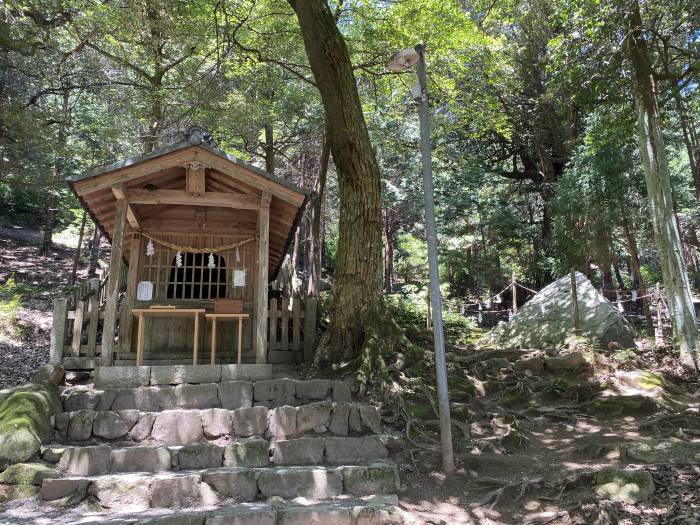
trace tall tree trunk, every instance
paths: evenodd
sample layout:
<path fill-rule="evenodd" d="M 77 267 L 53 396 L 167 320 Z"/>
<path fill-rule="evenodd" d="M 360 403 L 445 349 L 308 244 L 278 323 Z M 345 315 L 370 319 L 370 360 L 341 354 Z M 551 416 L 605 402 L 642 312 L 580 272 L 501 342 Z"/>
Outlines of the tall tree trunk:
<path fill-rule="evenodd" d="M 93 237 L 91 245 L 90 258 L 88 272 L 88 278 L 94 278 L 96 275 L 99 257 L 100 246 L 101 238 L 101 233 L 96 224 L 95 223 Z"/>
<path fill-rule="evenodd" d="M 648 292 L 645 281 L 641 272 L 641 267 L 639 259 L 636 240 L 633 232 L 630 227 L 626 218 L 623 213 L 622 225 L 625 236 L 627 242 L 627 246 L 630 257 L 632 271 L 638 284 L 638 288 L 639 296 L 644 299 L 641 299 L 645 318 L 646 318 L 650 324 L 652 321 L 648 298 L 645 297 Z"/>
<path fill-rule="evenodd" d="M 43 238 L 40 253 L 45 255 L 53 248 L 52 237 L 55 225 L 57 210 L 57 197 L 58 187 L 63 175 L 67 141 L 67 129 L 69 125 L 69 98 L 70 94 L 68 89 L 63 89 L 62 98 L 61 115 L 58 130 L 57 141 L 51 177 L 48 189 L 48 195 L 44 218 Z"/>
<path fill-rule="evenodd" d="M 384 291 L 390 294 L 393 290 L 393 270 L 394 248 L 394 233 L 392 224 L 391 223 L 390 214 L 387 210 L 384 214 Z"/>
<path fill-rule="evenodd" d="M 81 253 L 85 227 L 87 218 L 87 212 L 83 211 L 79 236 L 77 247 L 74 256 L 71 275 L 70 280 L 70 284 L 74 283 L 76 279 L 77 270 L 80 258 Z"/>
<path fill-rule="evenodd" d="M 266 171 L 274 174 L 275 162 L 274 138 L 273 133 L 273 129 L 271 124 L 264 124 L 265 139 L 265 143 L 264 147 L 265 155 L 265 161 Z"/>
<path fill-rule="evenodd" d="M 365 374 L 381 372 L 377 367 L 384 367 L 382 353 L 395 345 L 390 333 L 382 333 L 387 315 L 382 295 L 382 279 L 383 275 L 380 174 L 365 122 L 346 43 L 325 0 L 288 0 L 297 15 L 307 54 L 324 106 L 330 146 L 338 176 L 340 203 L 337 263 L 330 314 L 328 337 L 321 360 L 336 361 L 361 355 L 362 367 L 359 377 L 361 384 L 370 380 Z"/>
<path fill-rule="evenodd" d="M 330 153 L 330 144 L 327 138 L 324 138 L 320 160 L 319 171 L 311 199 L 310 237 L 309 249 L 310 269 L 308 287 L 308 297 L 318 297 L 322 265 L 322 255 L 321 220 Z"/>
<path fill-rule="evenodd" d="M 698 371 L 698 333 L 694 308 L 677 224 L 674 218 L 670 179 L 657 101 L 656 83 L 643 27 L 638 0 L 632 0 L 627 17 L 627 27 L 626 50 L 632 66 L 632 78 L 637 110 L 639 139 L 656 244 L 658 248 L 665 290 L 673 328 L 674 345 L 678 348 L 683 365 Z"/>

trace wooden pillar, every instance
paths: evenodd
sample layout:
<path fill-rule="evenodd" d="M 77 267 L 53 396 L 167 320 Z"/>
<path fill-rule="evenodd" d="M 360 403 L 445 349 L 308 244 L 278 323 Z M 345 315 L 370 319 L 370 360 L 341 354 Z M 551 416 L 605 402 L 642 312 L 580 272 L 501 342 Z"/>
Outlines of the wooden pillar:
<path fill-rule="evenodd" d="M 261 197 L 261 203 L 258 220 L 258 262 L 257 266 L 256 299 L 255 340 L 256 363 L 267 363 L 267 323 L 268 301 L 268 270 L 269 248 L 269 207 L 271 198 L 271 194 L 266 190 Z"/>
<path fill-rule="evenodd" d="M 104 322 L 102 338 L 100 364 L 102 366 L 111 366 L 114 349 L 114 339 L 120 284 L 120 277 L 122 269 L 123 240 L 126 221 L 128 204 L 125 198 L 118 199 L 116 205 L 116 213 L 113 234 L 111 256 L 109 270 L 109 281 L 107 285 Z"/>
<path fill-rule="evenodd" d="M 514 270 L 512 273 L 511 283 L 512 297 L 512 306 L 513 314 L 517 313 L 518 308 L 517 301 L 517 287 L 516 274 Z"/>
<path fill-rule="evenodd" d="M 133 335 L 133 319 L 132 310 L 135 304 L 139 276 L 142 257 L 142 238 L 139 233 L 135 233 L 132 238 L 130 247 L 129 262 L 127 278 L 125 310 L 123 318 L 125 324 L 120 330 L 120 351 L 123 355 L 131 351 Z"/>
<path fill-rule="evenodd" d="M 67 299 L 64 298 L 54 299 L 53 321 L 49 359 L 49 364 L 63 365 L 63 353 L 65 341 L 65 336 L 67 313 Z"/>

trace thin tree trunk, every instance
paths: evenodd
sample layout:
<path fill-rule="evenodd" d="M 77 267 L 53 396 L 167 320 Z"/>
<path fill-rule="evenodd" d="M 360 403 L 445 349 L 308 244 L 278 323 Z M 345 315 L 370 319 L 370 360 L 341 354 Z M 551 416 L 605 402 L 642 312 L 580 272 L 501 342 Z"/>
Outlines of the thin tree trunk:
<path fill-rule="evenodd" d="M 320 284 L 322 264 L 322 233 L 321 222 L 326 183 L 330 154 L 330 142 L 324 137 L 320 160 L 319 171 L 311 199 L 310 238 L 309 248 L 310 270 L 309 274 L 308 293 L 308 297 L 318 297 L 320 289 Z"/>
<path fill-rule="evenodd" d="M 274 174 L 275 161 L 274 138 L 272 124 L 264 124 L 265 140 L 265 144 L 264 148 L 265 154 L 265 161 L 266 171 Z"/>
<path fill-rule="evenodd" d="M 88 272 L 88 278 L 95 278 L 98 264 L 100 247 L 101 238 L 101 234 L 96 224 L 95 223 L 93 237 L 91 247 L 90 258 Z"/>
<path fill-rule="evenodd" d="M 387 330 L 382 319 L 387 315 L 382 296 L 382 279 L 383 275 L 380 176 L 379 169 L 366 126 L 346 43 L 335 22 L 333 14 L 324 0 L 288 0 L 297 15 L 309 62 L 324 105 L 330 147 L 337 170 L 340 201 L 338 250 L 327 343 L 323 360 L 333 361 L 354 357 L 363 352 L 363 367 L 370 373 L 376 373 L 375 358 L 381 359 L 383 348 L 394 347 L 388 334 L 379 334 L 381 328 Z M 362 383 L 368 380 L 367 376 L 359 378 Z"/>
<path fill-rule="evenodd" d="M 637 109 L 639 139 L 656 244 L 658 248 L 665 290 L 673 328 L 674 344 L 679 351 L 683 365 L 698 371 L 698 333 L 694 308 L 677 224 L 674 218 L 670 179 L 657 101 L 656 83 L 643 27 L 638 0 L 632 0 L 627 18 L 628 33 L 626 41 L 626 50 L 632 65 L 633 75 L 632 79 Z"/>
<path fill-rule="evenodd" d="M 652 320 L 648 298 L 645 297 L 648 292 L 642 273 L 638 253 L 636 240 L 633 232 L 630 228 L 628 223 L 625 217 L 623 217 L 622 225 L 627 243 L 628 251 L 630 255 L 631 268 L 637 282 L 639 295 L 641 298 L 644 315 L 651 324 Z"/>
<path fill-rule="evenodd" d="M 70 280 L 70 284 L 74 283 L 76 279 L 77 270 L 81 253 L 85 227 L 87 218 L 87 212 L 83 211 L 79 236 L 77 247 L 74 256 L 72 270 Z"/>
<path fill-rule="evenodd" d="M 390 294 L 393 290 L 393 270 L 394 248 L 394 233 L 390 218 L 390 214 L 387 210 L 384 214 L 384 243 L 385 247 L 384 252 L 384 291 Z"/>

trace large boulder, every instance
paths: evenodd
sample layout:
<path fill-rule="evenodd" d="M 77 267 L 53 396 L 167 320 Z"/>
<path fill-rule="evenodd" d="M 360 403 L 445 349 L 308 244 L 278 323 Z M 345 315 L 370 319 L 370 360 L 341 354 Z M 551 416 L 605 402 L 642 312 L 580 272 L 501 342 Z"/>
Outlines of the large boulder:
<path fill-rule="evenodd" d="M 550 284 L 540 291 L 517 312 L 509 323 L 501 323 L 482 338 L 478 343 L 483 346 L 495 346 L 499 348 L 524 348 L 557 349 L 564 345 L 567 339 L 574 334 L 573 309 L 571 290 L 571 277 L 567 275 Z M 625 348 L 634 347 L 634 331 L 618 310 L 612 306 L 583 274 L 576 272 L 577 294 L 581 335 L 606 346 L 610 343 L 615 343 Z"/>

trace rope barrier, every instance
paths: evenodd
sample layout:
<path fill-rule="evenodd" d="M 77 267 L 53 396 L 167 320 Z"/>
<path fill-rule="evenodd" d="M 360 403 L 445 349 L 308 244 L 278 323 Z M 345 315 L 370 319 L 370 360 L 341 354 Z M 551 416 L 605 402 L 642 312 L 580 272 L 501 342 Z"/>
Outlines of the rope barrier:
<path fill-rule="evenodd" d="M 214 247 L 201 248 L 191 247 L 193 246 L 179 245 L 163 240 L 144 233 L 142 233 L 143 236 L 164 247 L 177 251 L 202 254 L 223 252 L 246 244 L 256 240 L 256 236 L 242 241 Z"/>

